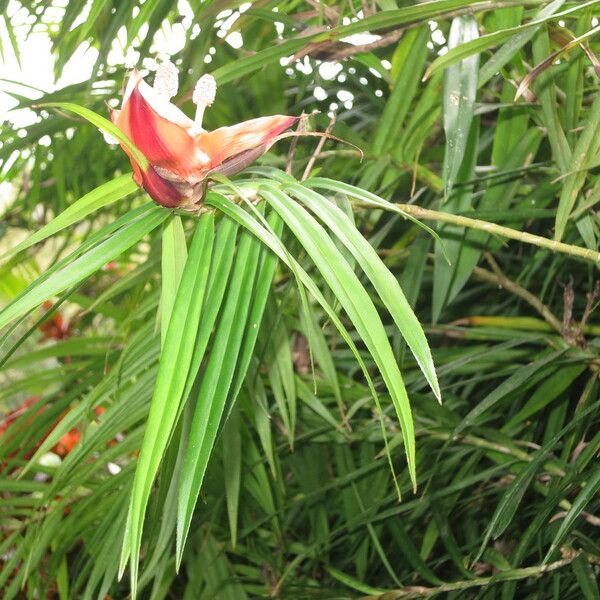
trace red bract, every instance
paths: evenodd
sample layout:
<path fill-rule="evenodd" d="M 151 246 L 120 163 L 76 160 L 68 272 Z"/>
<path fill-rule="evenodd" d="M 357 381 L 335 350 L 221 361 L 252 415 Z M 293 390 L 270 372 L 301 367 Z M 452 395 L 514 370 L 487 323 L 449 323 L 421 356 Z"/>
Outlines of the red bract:
<path fill-rule="evenodd" d="M 52 451 L 62 457 L 63 457 L 70 453 L 74 448 L 81 440 L 81 434 L 78 430 L 74 428 L 69 431 L 62 436 L 57 443 L 52 449 Z"/>
<path fill-rule="evenodd" d="M 6 414 L 0 419 L 0 437 L 7 431 L 14 421 L 24 414 L 30 407 L 40 400 L 41 396 L 32 396 L 23 401 L 19 406 Z M 45 407 L 41 407 L 38 411 L 38 413 L 43 411 Z"/>
<path fill-rule="evenodd" d="M 5 444 L 11 440 L 16 433 L 21 433 L 32 425 L 36 415 L 40 414 L 45 410 L 46 406 L 40 406 L 32 416 L 20 424 L 19 429 L 16 429 L 18 424 L 18 419 L 40 400 L 41 396 L 31 396 L 23 401 L 20 405 L 0 418 L 0 433 L 1 443 Z M 25 460 L 29 460 L 48 434 L 45 434 L 42 439 L 38 440 L 35 445 L 31 448 L 22 456 Z M 18 455 L 19 451 L 15 450 L 7 455 L 6 458 L 11 459 Z M 0 463 L 0 472 L 4 471 L 6 464 Z"/>
<path fill-rule="evenodd" d="M 63 315 L 59 312 L 57 312 L 41 324 L 39 328 L 45 338 L 50 339 L 63 340 L 70 337 L 71 330 L 71 326 L 65 322 Z M 47 311 L 51 309 L 53 305 L 51 301 L 45 301 L 43 304 L 43 308 Z"/>
<path fill-rule="evenodd" d="M 21 432 L 32 425 L 35 416 L 42 414 L 47 408 L 45 405 L 40 406 L 32 417 L 19 425 L 22 427 L 18 430 L 10 429 L 15 426 L 15 421 L 24 414 L 35 404 L 40 400 L 41 396 L 31 396 L 22 402 L 19 406 L 0 418 L 0 438 L 7 434 L 9 441 L 13 434 Z M 50 450 L 62 457 L 70 453 L 81 440 L 81 432 L 76 428 L 74 428 L 61 436 L 57 443 Z M 57 426 L 60 422 L 68 413 L 66 410 L 54 423 L 51 428 L 46 432 L 24 456 L 25 459 L 30 459 L 53 428 Z M 95 415 L 99 417 L 106 412 L 106 408 L 102 406 L 96 406 L 94 410 Z M 15 456 L 16 452 L 9 456 L 10 459 Z M 116 440 L 112 440 L 109 445 L 116 443 Z"/>
<path fill-rule="evenodd" d="M 203 130 L 201 124 L 204 108 L 212 103 L 216 85 L 210 76 L 204 76 L 200 81 L 193 99 L 198 106 L 196 120 L 192 120 L 169 100 L 176 90 L 177 76 L 174 66 L 168 62 L 158 74 L 154 88 L 146 84 L 138 70 L 132 73 L 127 84 L 121 109 L 112 111 L 111 120 L 128 137 L 147 159 L 149 164 L 145 167 L 139 164 L 124 145 L 121 146 L 129 156 L 134 173 L 134 179 L 157 203 L 170 208 L 179 207 L 194 210 L 202 202 L 208 178 L 213 174 L 218 173 L 229 176 L 240 171 L 267 151 L 280 135 L 298 121 L 298 117 L 279 115 L 257 118 L 228 127 L 223 127 L 210 132 Z"/>

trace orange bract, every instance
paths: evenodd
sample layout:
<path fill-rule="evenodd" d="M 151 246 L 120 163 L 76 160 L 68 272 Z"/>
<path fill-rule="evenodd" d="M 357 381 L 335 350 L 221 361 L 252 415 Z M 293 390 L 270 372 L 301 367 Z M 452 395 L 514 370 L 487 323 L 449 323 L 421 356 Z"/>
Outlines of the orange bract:
<path fill-rule="evenodd" d="M 131 161 L 136 183 L 145 189 L 157 203 L 169 207 L 196 208 L 203 198 L 207 180 L 213 172 L 228 175 L 237 173 L 267 151 L 281 133 L 287 130 L 298 121 L 297 117 L 279 115 L 257 118 L 229 127 L 222 127 L 211 132 L 203 131 L 199 124 L 189 118 L 163 94 L 147 85 L 137 70 L 130 77 L 125 93 L 121 110 L 112 110 L 111 119 L 133 142 L 146 157 L 150 165 L 144 170 L 124 147 Z"/>

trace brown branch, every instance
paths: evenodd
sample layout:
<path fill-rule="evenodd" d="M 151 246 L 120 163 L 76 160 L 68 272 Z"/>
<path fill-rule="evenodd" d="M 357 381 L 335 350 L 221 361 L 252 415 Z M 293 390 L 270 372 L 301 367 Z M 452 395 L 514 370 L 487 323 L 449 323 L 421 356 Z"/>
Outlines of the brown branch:
<path fill-rule="evenodd" d="M 315 8 L 318 15 L 321 11 L 330 23 L 334 27 L 339 20 L 340 15 L 338 9 L 332 6 L 329 6 L 324 4 L 318 0 L 306 0 L 308 4 L 309 4 Z"/>
<path fill-rule="evenodd" d="M 336 121 L 336 117 L 335 112 L 331 118 L 327 127 L 325 131 L 325 136 L 321 137 L 306 166 L 302 176 L 301 181 L 303 181 L 307 179 L 313 167 L 317 157 L 320 153 L 328 136 L 331 132 L 334 126 Z"/>
<path fill-rule="evenodd" d="M 558 333 L 562 335 L 563 331 L 562 325 L 560 321 L 540 299 L 532 293 L 506 277 L 501 271 L 493 272 L 487 270 L 480 267 L 474 267 L 474 276 L 478 279 L 501 287 L 522 299 L 538 312 L 551 327 Z"/>
<path fill-rule="evenodd" d="M 301 50 L 296 53 L 293 57 L 294 60 L 299 60 L 309 55 L 317 59 L 329 61 L 340 60 L 356 54 L 369 52 L 378 49 L 386 47 L 398 41 L 402 35 L 405 29 L 398 29 L 374 41 L 366 44 L 356 45 L 341 41 L 327 41 L 311 43 Z"/>
<path fill-rule="evenodd" d="M 287 157 L 286 168 L 285 172 L 289 175 L 293 174 L 292 173 L 293 163 L 296 147 L 299 139 L 297 136 L 292 138 L 289 149 Z M 306 127 L 306 119 L 301 118 L 298 123 L 296 130 L 298 132 L 304 131 Z"/>
<path fill-rule="evenodd" d="M 600 297 L 600 280 L 597 280 L 595 283 L 594 289 L 586 295 L 586 304 L 582 318 L 578 327 L 583 331 L 585 330 L 589 318 L 594 309 L 595 305 L 597 301 Z"/>

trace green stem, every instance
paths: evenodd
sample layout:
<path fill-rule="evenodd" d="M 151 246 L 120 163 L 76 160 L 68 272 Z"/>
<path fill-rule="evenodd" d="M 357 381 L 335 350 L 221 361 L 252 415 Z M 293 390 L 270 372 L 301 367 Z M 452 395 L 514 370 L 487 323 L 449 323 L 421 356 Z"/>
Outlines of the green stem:
<path fill-rule="evenodd" d="M 525 579 L 538 576 L 542 574 L 556 570 L 568 565 L 580 556 L 584 556 L 590 563 L 598 563 L 600 558 L 571 550 L 566 554 L 564 558 L 553 563 L 509 570 L 498 573 L 489 577 L 476 577 L 472 579 L 442 584 L 436 587 L 416 586 L 410 586 L 397 590 L 390 591 L 377 596 L 364 596 L 362 600 L 404 600 L 412 598 L 418 598 L 429 597 L 444 593 L 476 587 L 484 587 L 495 583 Z"/>
<path fill-rule="evenodd" d="M 455 320 L 450 325 L 458 326 L 489 327 L 515 329 L 530 331 L 552 332 L 556 329 L 543 320 L 532 317 L 510 316 L 506 317 L 500 316 L 476 315 Z M 596 325 L 587 325 L 582 328 L 582 333 L 594 336 L 600 336 L 600 326 Z"/>
<path fill-rule="evenodd" d="M 556 241 L 529 233 L 516 230 L 489 222 L 444 212 L 427 209 L 414 205 L 397 203 L 396 206 L 403 211 L 419 219 L 441 221 L 472 229 L 482 230 L 488 233 L 534 245 L 553 251 L 576 256 L 600 265 L 600 252 Z"/>
<path fill-rule="evenodd" d="M 534 459 L 530 454 L 517 448 L 500 444 L 472 435 L 466 435 L 462 438 L 462 442 L 468 445 L 485 449 L 511 456 L 524 462 L 530 462 Z M 558 477 L 564 477 L 565 473 L 563 469 L 549 462 L 543 465 L 547 472 Z M 434 432 L 428 431 L 426 436 L 445 441 L 451 438 L 451 434 L 447 432 Z"/>

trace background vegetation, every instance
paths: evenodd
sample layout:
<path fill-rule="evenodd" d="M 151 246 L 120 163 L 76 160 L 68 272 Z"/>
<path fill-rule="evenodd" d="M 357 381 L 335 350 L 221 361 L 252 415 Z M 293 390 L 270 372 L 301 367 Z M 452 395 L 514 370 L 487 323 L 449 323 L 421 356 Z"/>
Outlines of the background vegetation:
<path fill-rule="evenodd" d="M 18 4 L 0 0 L 2 55 L 7 59 L 28 32 L 46 28 L 51 38 L 57 78 L 83 43 L 96 58 L 90 79 L 47 94 L 36 90 L 36 81 L 0 82 L 2 89 L 39 116 L 27 128 L 14 127 L 6 114 L 0 136 L 1 180 L 13 185 L 0 224 L 1 371 L 0 584 L 4 598 L 127 598 L 133 589 L 142 598 L 419 598 L 598 598 L 600 452 L 598 281 L 600 102 L 597 34 L 599 1 L 389 0 L 335 2 L 272 0 L 249 3 L 190 0 L 187 12 L 170 0 L 21 0 Z M 204 116 L 209 129 L 266 114 L 320 111 L 309 126 L 345 139 L 361 149 L 308 137 L 281 142 L 234 182 L 217 181 L 201 217 L 153 206 L 131 181 L 129 162 L 88 120 L 118 102 L 128 66 L 110 59 L 120 52 L 143 68 L 156 51 L 156 41 L 185 33 L 185 43 L 171 58 L 180 69 L 182 108 L 191 114 L 190 92 L 202 73 L 212 72 L 219 84 L 216 104 Z M 435 375 L 411 307 L 423 326 L 435 365 Z M 434 397 L 438 379 L 443 404 Z"/>

